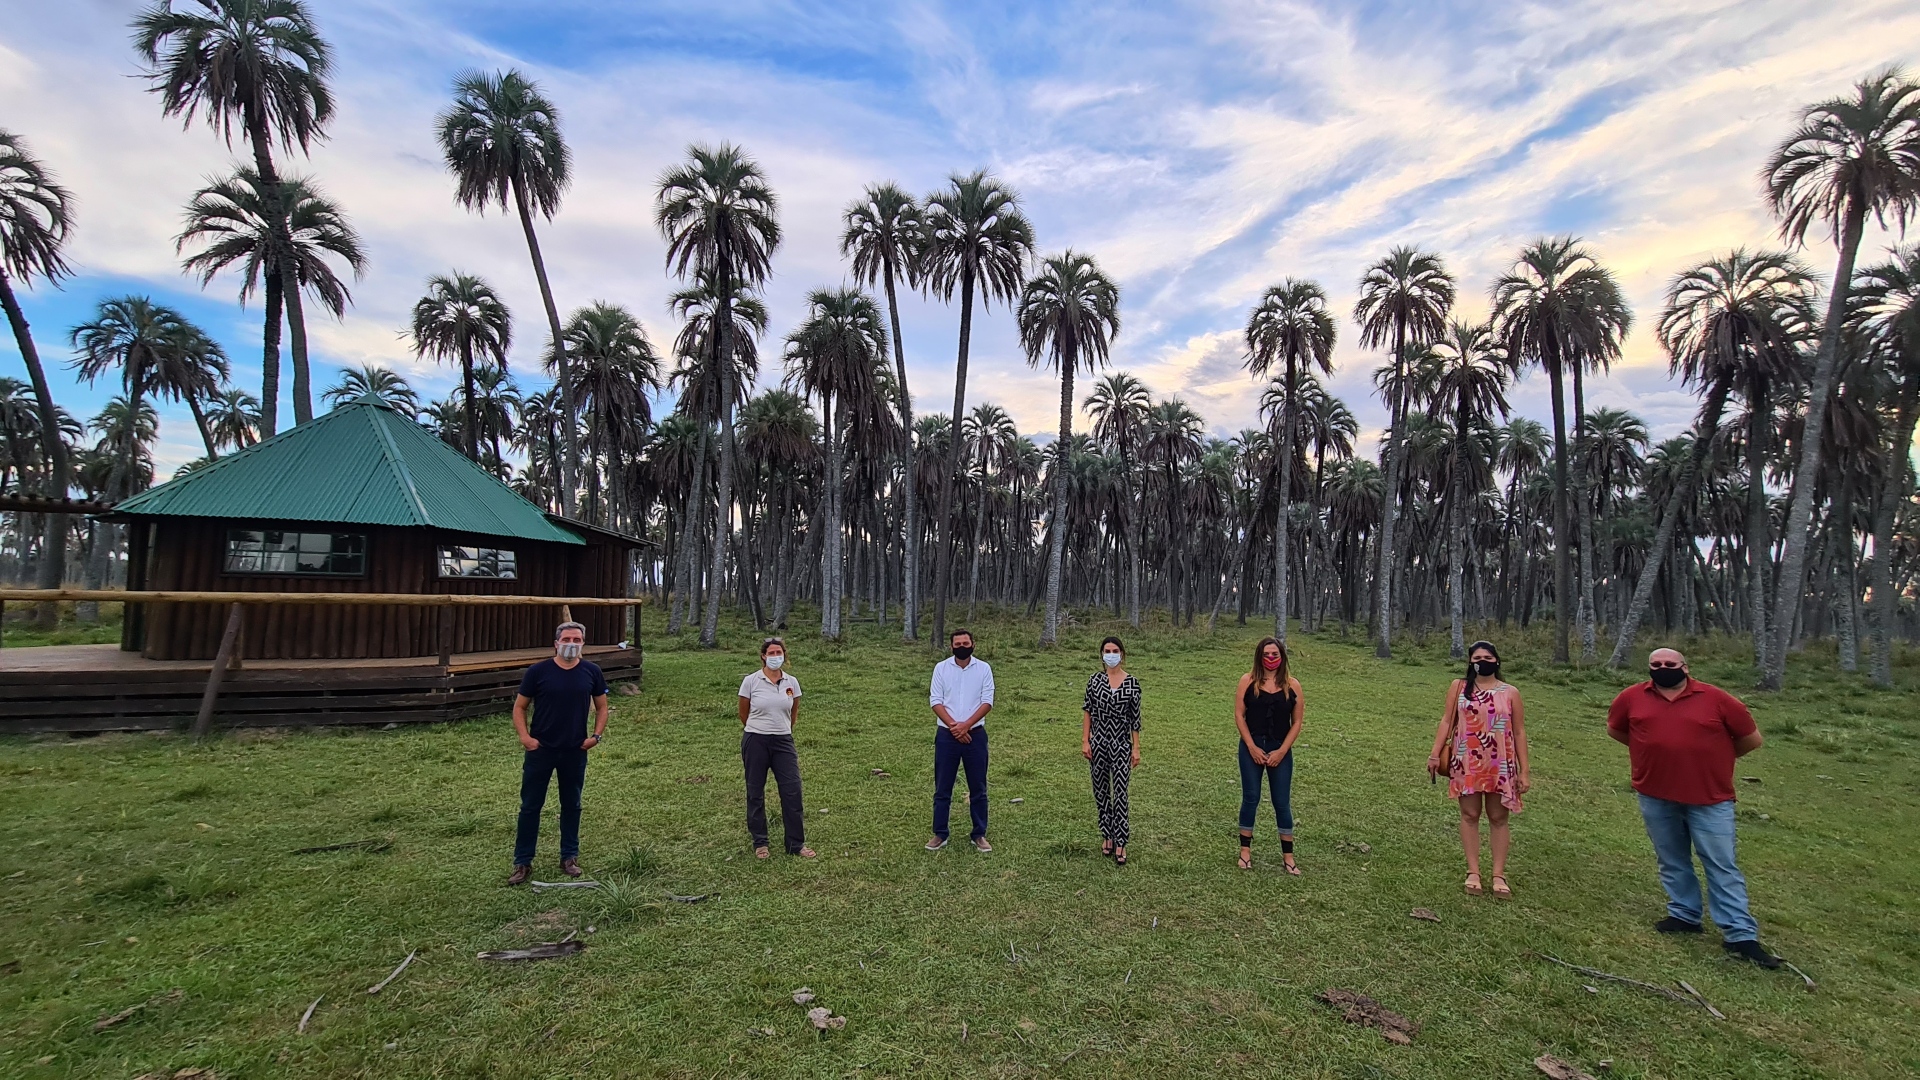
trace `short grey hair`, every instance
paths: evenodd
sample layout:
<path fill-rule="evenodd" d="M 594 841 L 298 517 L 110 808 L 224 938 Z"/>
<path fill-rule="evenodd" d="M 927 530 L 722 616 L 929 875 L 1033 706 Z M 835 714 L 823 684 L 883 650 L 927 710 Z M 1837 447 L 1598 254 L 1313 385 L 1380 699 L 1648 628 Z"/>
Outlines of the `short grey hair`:
<path fill-rule="evenodd" d="M 583 624 L 573 621 L 568 621 L 560 624 L 556 629 L 555 636 L 557 642 L 565 632 L 569 630 L 579 630 L 583 638 L 586 636 L 586 629 Z"/>

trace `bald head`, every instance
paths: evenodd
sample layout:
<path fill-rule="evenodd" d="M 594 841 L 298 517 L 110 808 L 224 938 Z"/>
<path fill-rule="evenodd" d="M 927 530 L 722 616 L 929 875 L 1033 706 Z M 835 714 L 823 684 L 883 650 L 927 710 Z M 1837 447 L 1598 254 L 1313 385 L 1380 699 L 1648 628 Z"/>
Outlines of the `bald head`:
<path fill-rule="evenodd" d="M 1685 668 L 1687 663 L 1685 656 L 1677 650 L 1669 648 L 1659 648 L 1651 652 L 1649 658 L 1649 665 L 1672 664 Z"/>

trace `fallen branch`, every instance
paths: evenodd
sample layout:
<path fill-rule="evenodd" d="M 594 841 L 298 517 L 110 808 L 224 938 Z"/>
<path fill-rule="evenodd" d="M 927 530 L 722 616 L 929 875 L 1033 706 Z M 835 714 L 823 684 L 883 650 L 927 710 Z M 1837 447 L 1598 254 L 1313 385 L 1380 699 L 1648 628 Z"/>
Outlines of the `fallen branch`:
<path fill-rule="evenodd" d="M 1534 1063 L 1537 1069 L 1551 1080 L 1596 1080 L 1595 1077 L 1570 1063 L 1551 1055 L 1543 1054 L 1535 1059 Z"/>
<path fill-rule="evenodd" d="M 1783 965 L 1797 974 L 1803 979 L 1806 989 L 1810 992 L 1816 989 L 1817 985 L 1806 973 L 1790 962 L 1781 959 Z"/>
<path fill-rule="evenodd" d="M 147 1000 L 124 1009 L 117 1013 L 97 1020 L 93 1026 L 94 1032 L 100 1032 L 123 1022 L 150 1006 L 169 1000 L 177 1000 L 184 996 L 184 991 L 177 988 L 168 992 L 152 997 Z"/>
<path fill-rule="evenodd" d="M 1677 980 L 1678 985 L 1705 1009 L 1716 1019 L 1725 1020 L 1726 1016 L 1710 1004 L 1691 984 L 1684 980 Z"/>
<path fill-rule="evenodd" d="M 1442 922 L 1439 915 L 1427 908 L 1415 908 L 1410 911 L 1409 917 L 1413 919 L 1431 922 L 1436 924 Z"/>
<path fill-rule="evenodd" d="M 533 881 L 529 883 L 532 888 L 536 890 L 556 888 L 594 888 L 599 886 L 598 881 L 587 881 L 549 882 Z"/>
<path fill-rule="evenodd" d="M 1587 967 L 1572 964 L 1548 954 L 1537 954 L 1543 959 L 1591 977 L 1632 985 L 1684 1004 L 1693 1005 L 1697 1003 L 1694 999 L 1683 994 L 1657 985 Z"/>
<path fill-rule="evenodd" d="M 712 898 L 714 894 L 677 895 L 673 894 L 669 894 L 666 898 L 669 902 L 684 903 L 698 903 Z"/>
<path fill-rule="evenodd" d="M 1340 989 L 1328 989 L 1316 996 L 1318 1001 L 1343 1011 L 1343 1019 L 1352 1024 L 1376 1027 L 1387 1040 L 1399 1045 L 1410 1045 L 1413 1036 L 1418 1030 L 1418 1025 L 1406 1017 L 1383 1007 L 1378 1002 L 1363 994 Z"/>
<path fill-rule="evenodd" d="M 371 838 L 360 840 L 293 849 L 295 854 L 305 854 L 331 852 L 354 849 L 363 849 L 375 853 L 387 851 L 392 847 L 392 840 L 383 838 Z"/>
<path fill-rule="evenodd" d="M 564 942 L 543 943 L 527 948 L 480 952 L 476 955 L 476 959 L 508 962 L 558 958 L 571 955 L 585 949 L 586 943 L 576 940 Z"/>
<path fill-rule="evenodd" d="M 317 1007 L 324 999 L 324 994 L 314 1000 L 307 1008 L 300 1019 L 297 1026 L 297 1034 L 304 1034 Z"/>
<path fill-rule="evenodd" d="M 406 957 L 387 977 L 371 987 L 366 991 L 370 995 L 377 995 L 404 972 L 417 955 L 417 949 L 409 953 Z"/>

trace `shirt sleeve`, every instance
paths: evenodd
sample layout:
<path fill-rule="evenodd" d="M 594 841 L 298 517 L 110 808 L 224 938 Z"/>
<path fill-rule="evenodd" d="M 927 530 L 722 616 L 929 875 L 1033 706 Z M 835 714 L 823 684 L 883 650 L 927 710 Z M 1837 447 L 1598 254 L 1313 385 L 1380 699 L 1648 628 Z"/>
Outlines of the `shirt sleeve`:
<path fill-rule="evenodd" d="M 533 698 L 537 696 L 537 691 L 541 681 L 538 676 L 540 665 L 536 664 L 528 668 L 524 674 L 517 692 L 519 696 Z"/>
<path fill-rule="evenodd" d="M 1757 726 L 1748 707 L 1734 695 L 1721 691 L 1721 716 L 1722 722 L 1729 736 L 1734 739 L 1742 738 L 1757 731 Z"/>
<path fill-rule="evenodd" d="M 1095 694 L 1095 679 L 1099 676 L 1097 675 L 1090 676 L 1083 697 L 1083 711 L 1089 713 L 1093 710 Z"/>
<path fill-rule="evenodd" d="M 991 667 L 987 665 L 984 672 L 981 699 L 982 703 L 989 705 L 994 704 L 995 687 Z"/>
<path fill-rule="evenodd" d="M 597 664 L 590 664 L 592 673 L 593 687 L 591 696 L 596 698 L 608 695 L 609 689 L 602 670 Z"/>
<path fill-rule="evenodd" d="M 1135 691 L 1131 698 L 1129 707 L 1130 711 L 1130 730 L 1137 733 L 1141 731 L 1141 705 L 1143 690 L 1136 681 L 1134 685 Z"/>
<path fill-rule="evenodd" d="M 946 704 L 947 690 L 945 684 L 945 667 L 944 663 L 935 666 L 931 682 L 930 693 L 930 707 L 936 707 Z"/>
<path fill-rule="evenodd" d="M 790 693 L 791 698 L 796 699 L 804 695 L 801 686 L 796 677 L 790 675 L 785 678 L 791 682 Z"/>
<path fill-rule="evenodd" d="M 1624 736 L 1629 732 L 1629 695 L 1641 691 L 1637 684 L 1619 693 L 1610 705 L 1607 720 L 1608 729 L 1617 735 Z"/>
<path fill-rule="evenodd" d="M 751 700 L 751 681 L 754 676 L 750 674 L 742 679 L 738 693 L 738 697 Z"/>

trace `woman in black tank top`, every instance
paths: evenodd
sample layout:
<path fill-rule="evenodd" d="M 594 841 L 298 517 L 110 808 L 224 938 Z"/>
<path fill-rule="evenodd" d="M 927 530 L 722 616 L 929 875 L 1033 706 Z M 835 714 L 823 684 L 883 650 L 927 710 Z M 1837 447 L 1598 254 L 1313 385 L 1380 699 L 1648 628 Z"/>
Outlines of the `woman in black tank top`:
<path fill-rule="evenodd" d="M 1236 720 L 1240 735 L 1238 753 L 1242 790 L 1238 828 L 1240 869 L 1251 869 L 1252 835 L 1264 787 L 1270 790 L 1282 847 L 1284 865 L 1289 874 L 1300 875 L 1294 854 L 1294 823 L 1289 804 L 1293 764 L 1291 750 L 1300 730 L 1304 710 L 1299 683 L 1290 676 L 1285 646 L 1272 637 L 1263 638 L 1255 648 L 1253 670 L 1240 679 L 1235 705 Z"/>

